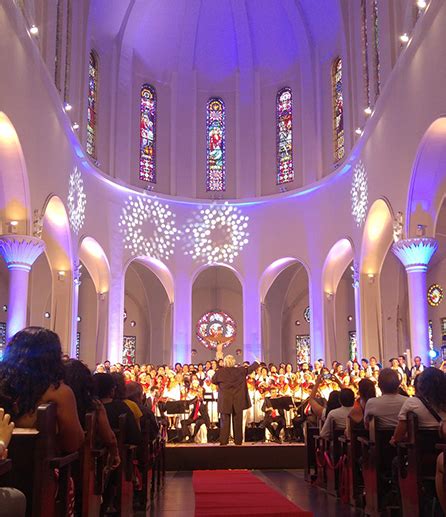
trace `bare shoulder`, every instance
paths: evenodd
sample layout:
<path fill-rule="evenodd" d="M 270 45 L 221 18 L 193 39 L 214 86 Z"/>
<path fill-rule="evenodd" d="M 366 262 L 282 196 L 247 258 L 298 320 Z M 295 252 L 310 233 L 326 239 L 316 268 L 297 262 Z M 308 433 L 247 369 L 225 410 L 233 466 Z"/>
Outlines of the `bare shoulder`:
<path fill-rule="evenodd" d="M 51 385 L 44 394 L 42 398 L 42 402 L 59 402 L 70 401 L 74 400 L 74 394 L 71 388 L 62 381 L 58 386 Z"/>

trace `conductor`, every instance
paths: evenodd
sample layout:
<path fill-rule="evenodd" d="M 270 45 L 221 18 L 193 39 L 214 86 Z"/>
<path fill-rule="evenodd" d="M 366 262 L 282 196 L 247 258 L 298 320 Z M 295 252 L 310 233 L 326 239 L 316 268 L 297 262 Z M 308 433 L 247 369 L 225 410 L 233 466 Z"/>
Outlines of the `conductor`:
<path fill-rule="evenodd" d="M 246 380 L 247 375 L 254 371 L 259 367 L 259 363 L 256 361 L 247 367 L 235 367 L 235 358 L 231 355 L 224 356 L 223 366 L 217 370 L 211 381 L 219 387 L 218 398 L 218 410 L 221 415 L 220 441 L 220 445 L 227 445 L 229 440 L 231 416 L 232 416 L 234 439 L 236 445 L 241 445 L 243 437 L 242 427 L 243 415 L 243 410 L 248 409 L 251 405 Z"/>

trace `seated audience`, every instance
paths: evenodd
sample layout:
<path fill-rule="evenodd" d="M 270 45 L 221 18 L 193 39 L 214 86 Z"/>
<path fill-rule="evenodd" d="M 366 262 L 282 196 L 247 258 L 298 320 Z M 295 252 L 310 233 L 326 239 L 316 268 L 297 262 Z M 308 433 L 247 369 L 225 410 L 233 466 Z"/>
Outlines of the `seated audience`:
<path fill-rule="evenodd" d="M 58 440 L 61 451 L 67 453 L 77 451 L 83 443 L 84 433 L 78 418 L 75 397 L 71 388 L 64 383 L 64 364 L 62 360 L 62 352 L 59 337 L 52 331 L 38 327 L 28 327 L 15 335 L 6 347 L 0 367 L 0 406 L 4 407 L 11 417 L 17 427 L 33 428 L 36 423 L 36 410 L 40 404 L 54 402 L 57 407 Z"/>
<path fill-rule="evenodd" d="M 392 443 L 397 443 L 406 439 L 407 429 L 407 413 L 412 412 L 416 414 L 418 418 L 418 425 L 420 429 L 439 428 L 441 421 L 446 419 L 446 377 L 444 373 L 434 367 L 424 368 L 424 371 L 418 375 L 416 386 L 416 396 L 407 398 L 402 406 L 398 416 L 398 424 L 392 438 Z"/>
<path fill-rule="evenodd" d="M 346 420 L 354 404 L 355 397 L 354 393 L 351 389 L 345 388 L 340 390 L 339 400 L 341 407 L 332 410 L 328 413 L 324 424 L 320 433 L 320 436 L 325 439 L 331 439 L 331 423 L 334 422 L 335 428 L 341 430 L 346 428 Z"/>
<path fill-rule="evenodd" d="M 104 406 L 94 393 L 94 386 L 93 377 L 90 371 L 81 361 L 70 359 L 65 364 L 65 382 L 73 390 L 76 400 L 79 419 L 83 428 L 85 428 L 85 417 L 87 412 L 94 411 L 96 413 L 98 437 L 102 445 L 107 448 L 109 455 L 109 464 L 110 468 L 115 468 L 119 465 L 120 460 L 116 437 L 111 428 Z"/>
<path fill-rule="evenodd" d="M 113 429 L 119 429 L 119 417 L 122 413 L 127 415 L 126 428 L 126 437 L 127 443 L 134 445 L 139 445 L 141 438 L 141 433 L 133 413 L 122 399 L 115 398 L 116 384 L 113 378 L 112 374 L 100 373 L 94 375 L 94 380 L 95 392 L 97 396 L 103 404 L 107 413 L 108 419 L 110 424 Z"/>
<path fill-rule="evenodd" d="M 358 390 L 359 398 L 356 400 L 352 410 L 350 412 L 349 417 L 354 423 L 359 425 L 364 423 L 364 410 L 366 405 L 369 400 L 375 398 L 376 396 L 375 384 L 369 379 L 361 379 L 358 384 Z"/>
<path fill-rule="evenodd" d="M 390 368 L 386 368 L 380 371 L 378 381 L 378 385 L 382 393 L 380 397 L 371 398 L 367 402 L 365 406 L 364 418 L 366 427 L 371 416 L 376 417 L 377 425 L 381 428 L 395 428 L 398 422 L 398 415 L 402 406 L 408 398 L 398 393 L 400 382 L 399 374 L 394 370 Z"/>

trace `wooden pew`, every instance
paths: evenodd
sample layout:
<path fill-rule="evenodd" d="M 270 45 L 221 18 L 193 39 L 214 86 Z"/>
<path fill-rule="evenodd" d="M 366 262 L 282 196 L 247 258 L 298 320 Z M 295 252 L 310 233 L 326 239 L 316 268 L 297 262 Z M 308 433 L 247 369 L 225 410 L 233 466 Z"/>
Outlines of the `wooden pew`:
<path fill-rule="evenodd" d="M 325 454 L 327 466 L 326 465 L 327 492 L 338 497 L 339 496 L 340 480 L 339 472 L 340 474 L 339 464 L 343 451 L 340 439 L 344 434 L 344 429 L 336 429 L 334 421 L 331 424 L 331 439 L 327 440 L 326 449 L 327 454 Z"/>
<path fill-rule="evenodd" d="M 314 437 L 318 434 L 319 428 L 310 424 L 309 422 L 304 422 L 303 433 L 304 431 L 305 455 L 304 478 L 307 482 L 311 482 L 315 479 L 317 474 L 316 455 L 315 441 Z"/>
<path fill-rule="evenodd" d="M 142 429 L 142 444 L 137 448 L 136 455 L 138 460 L 137 465 L 141 475 L 141 489 L 138 494 L 138 498 L 134 503 L 134 508 L 140 511 L 145 511 L 149 510 L 151 501 L 154 497 L 156 481 L 156 443 L 157 437 L 153 439 L 150 435 L 150 430 L 147 426 L 145 429 Z"/>
<path fill-rule="evenodd" d="M 435 481 L 436 462 L 438 454 L 436 445 L 440 440 L 437 429 L 419 429 L 417 416 L 410 411 L 407 416 L 407 441 L 398 443 L 397 447 L 398 455 L 398 482 L 400 490 L 403 515 L 408 515 L 416 517 L 426 514 L 425 510 L 433 505 L 433 497 L 435 493 L 434 485 Z"/>
<path fill-rule="evenodd" d="M 358 437 L 357 440 L 361 443 L 362 469 L 364 481 L 365 503 L 365 514 L 373 516 L 378 516 L 384 510 L 388 500 L 389 490 L 391 486 L 392 472 L 392 462 L 396 455 L 396 448 L 392 447 L 389 442 L 393 434 L 393 429 L 380 430 L 376 428 L 376 420 L 371 416 L 369 423 L 369 437 Z"/>
<path fill-rule="evenodd" d="M 364 508 L 364 484 L 361 465 L 362 461 L 361 456 L 361 446 L 358 437 L 368 437 L 368 432 L 363 426 L 359 426 L 353 422 L 350 418 L 347 418 L 347 425 L 346 434 L 339 439 L 343 446 L 343 453 L 346 458 L 343 468 L 347 470 L 346 476 L 349 484 L 348 489 L 349 503 L 356 508 Z"/>
<path fill-rule="evenodd" d="M 115 483 L 115 496 L 116 508 L 120 516 L 133 515 L 133 462 L 136 446 L 127 444 L 126 441 L 126 425 L 127 415 L 123 414 L 119 416 L 119 428 L 114 431 L 116 435 L 121 462 L 118 468 L 110 474 L 111 481 Z"/>
<path fill-rule="evenodd" d="M 320 437 L 319 433 L 323 424 L 320 421 L 318 433 L 313 436 L 314 440 L 315 450 L 316 472 L 315 485 L 322 489 L 326 489 L 327 485 L 327 479 L 326 466 L 325 455 L 327 444 L 326 440 Z"/>
<path fill-rule="evenodd" d="M 80 457 L 75 484 L 81 489 L 76 491 L 76 497 L 81 500 L 76 501 L 76 506 L 81 509 L 82 517 L 95 517 L 99 516 L 101 507 L 104 484 L 104 475 L 108 454 L 107 449 L 102 447 L 98 446 L 98 442 L 97 421 L 95 412 L 86 413 L 85 420 L 85 438 L 83 446 L 80 452 Z"/>
<path fill-rule="evenodd" d="M 12 461 L 9 459 L 5 459 L 7 460 L 0 460 L 0 476 L 2 476 L 8 473 L 12 468 Z"/>
<path fill-rule="evenodd" d="M 78 452 L 62 456 L 57 456 L 57 433 L 56 406 L 52 404 L 42 404 L 37 409 L 35 429 L 15 428 L 8 449 L 9 457 L 12 461 L 13 468 L 0 479 L 1 486 L 10 486 L 18 489 L 25 494 L 27 501 L 27 516 L 45 517 L 64 516 L 68 515 L 68 495 L 71 469 L 71 465 L 78 457 Z M 58 476 L 55 475 L 55 469 L 58 469 Z"/>

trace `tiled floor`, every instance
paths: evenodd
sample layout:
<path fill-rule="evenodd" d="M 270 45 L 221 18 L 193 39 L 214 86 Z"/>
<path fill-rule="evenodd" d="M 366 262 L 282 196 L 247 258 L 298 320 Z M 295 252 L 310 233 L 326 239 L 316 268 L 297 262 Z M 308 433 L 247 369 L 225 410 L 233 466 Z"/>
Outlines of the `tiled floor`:
<path fill-rule="evenodd" d="M 264 470 L 253 472 L 267 483 L 281 492 L 287 498 L 303 509 L 312 511 L 315 517 L 359 517 L 361 513 L 356 512 L 348 506 L 342 504 L 333 497 L 328 495 L 323 491 L 304 482 L 302 470 Z M 194 496 L 192 484 L 192 472 L 168 472 L 164 489 L 152 506 L 150 516 L 163 517 L 194 517 Z"/>

